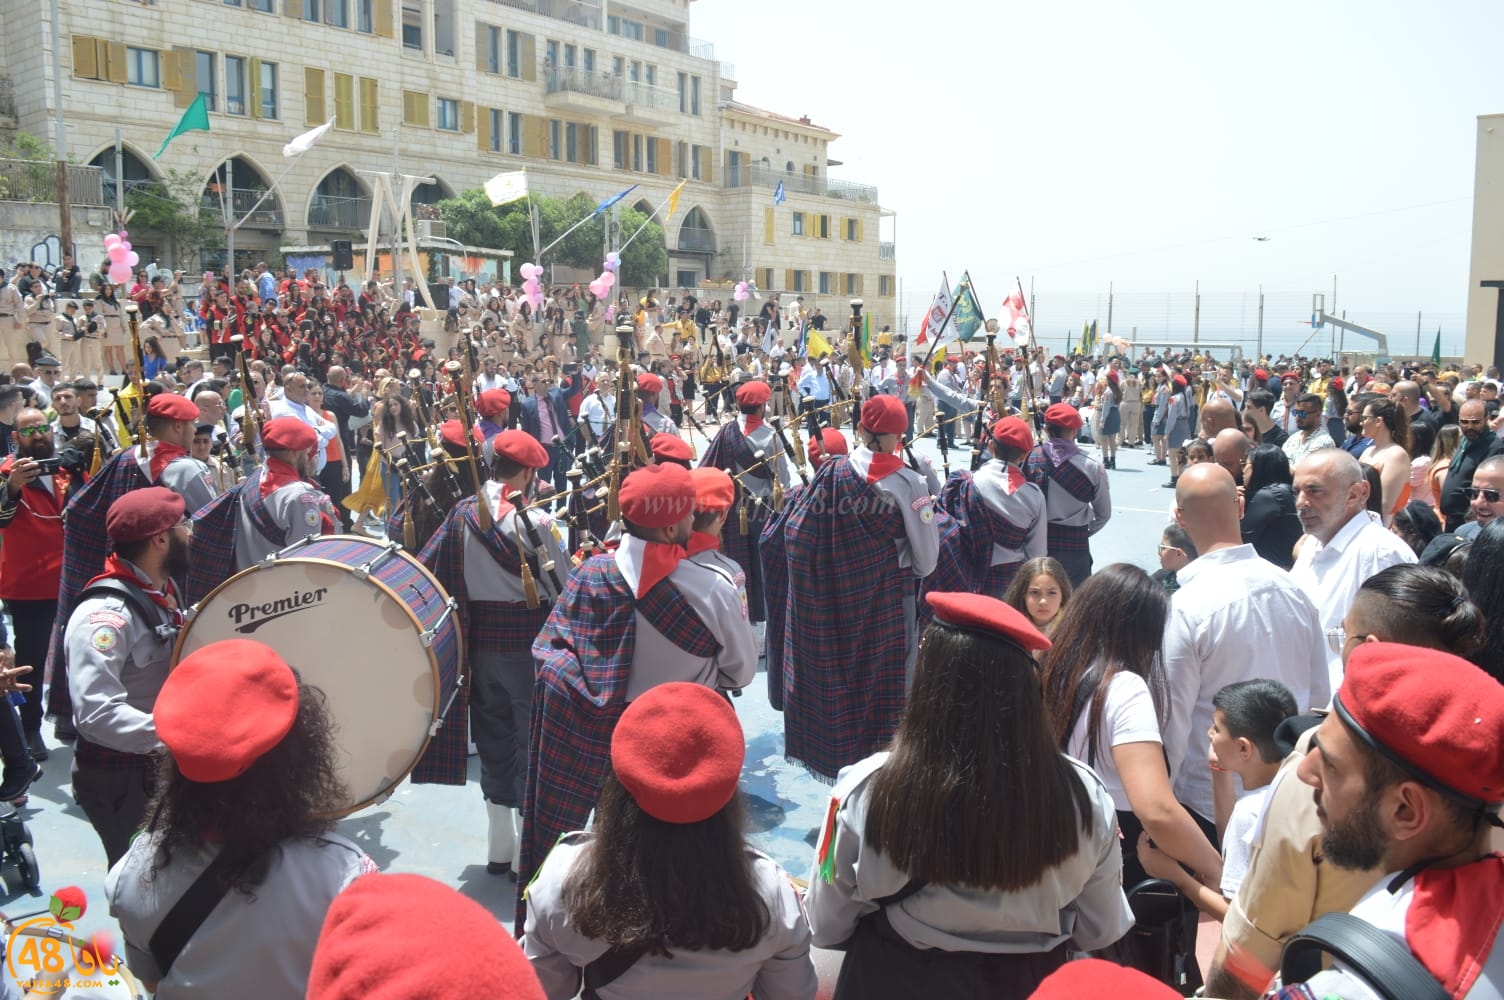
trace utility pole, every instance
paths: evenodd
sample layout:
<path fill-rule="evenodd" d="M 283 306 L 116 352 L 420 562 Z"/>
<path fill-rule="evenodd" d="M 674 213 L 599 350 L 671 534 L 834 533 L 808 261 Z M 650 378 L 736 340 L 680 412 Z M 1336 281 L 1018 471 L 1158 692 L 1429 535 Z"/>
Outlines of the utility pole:
<path fill-rule="evenodd" d="M 1200 306 L 1199 279 L 1196 283 L 1194 302 L 1193 331 L 1193 345 L 1199 344 L 1199 320 Z"/>
<path fill-rule="evenodd" d="M 1258 359 L 1262 359 L 1264 355 L 1263 350 L 1263 334 L 1264 312 L 1265 304 L 1264 299 L 1264 295 L 1261 284 L 1259 290 L 1257 322 L 1257 343 L 1256 350 Z"/>
<path fill-rule="evenodd" d="M 1109 282 L 1109 294 L 1106 331 L 1109 336 L 1112 332 L 1113 312 L 1113 283 Z"/>
<path fill-rule="evenodd" d="M 70 255 L 73 250 L 69 182 L 67 162 L 67 143 L 62 100 L 62 75 L 61 54 L 63 50 L 61 41 L 59 0 L 51 0 L 51 52 L 53 93 L 55 112 L 56 195 L 59 209 L 60 255 Z"/>
<path fill-rule="evenodd" d="M 236 212 L 234 200 L 235 191 L 234 184 L 233 156 L 226 159 L 225 164 L 226 189 L 224 215 L 227 253 L 226 276 L 230 283 L 232 294 L 236 287 L 234 253 L 235 248 Z"/>
<path fill-rule="evenodd" d="M 1422 330 L 1421 332 L 1422 320 L 1422 313 L 1418 310 L 1417 317 L 1417 326 L 1415 356 L 1420 358 Z"/>

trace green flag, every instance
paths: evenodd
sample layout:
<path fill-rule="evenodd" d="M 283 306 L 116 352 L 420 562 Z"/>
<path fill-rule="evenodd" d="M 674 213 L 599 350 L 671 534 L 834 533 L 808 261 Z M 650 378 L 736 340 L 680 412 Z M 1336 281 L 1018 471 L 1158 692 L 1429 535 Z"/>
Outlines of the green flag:
<path fill-rule="evenodd" d="M 1439 368 L 1441 364 L 1441 330 L 1439 325 L 1433 347 L 1431 358 L 1431 363 Z"/>
<path fill-rule="evenodd" d="M 958 337 L 963 342 L 969 342 L 983 323 L 981 311 L 970 282 L 969 273 L 963 273 L 963 278 L 954 291 L 953 298 L 954 303 L 953 320 Z"/>
<path fill-rule="evenodd" d="M 210 124 L 204 95 L 201 91 L 184 112 L 180 120 L 164 140 L 162 145 L 153 157 L 153 161 L 159 158 L 173 139 L 183 133 L 195 130 L 210 131 Z"/>

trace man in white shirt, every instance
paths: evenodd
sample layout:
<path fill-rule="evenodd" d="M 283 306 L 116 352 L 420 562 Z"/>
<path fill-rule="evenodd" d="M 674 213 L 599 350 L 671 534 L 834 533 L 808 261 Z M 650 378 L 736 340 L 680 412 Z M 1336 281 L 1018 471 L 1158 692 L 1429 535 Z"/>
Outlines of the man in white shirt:
<path fill-rule="evenodd" d="M 1417 562 L 1414 551 L 1396 535 L 1385 529 L 1379 516 L 1367 510 L 1369 487 L 1359 462 L 1344 450 L 1328 448 L 1308 456 L 1296 467 L 1294 482 L 1296 511 L 1307 534 L 1290 575 L 1317 607 L 1325 639 L 1323 646 L 1334 691 L 1341 684 L 1343 635 L 1341 627 L 1358 589 L 1367 579 L 1392 564 Z"/>
<path fill-rule="evenodd" d="M 1296 419 L 1296 430 L 1287 438 L 1282 446 L 1292 469 L 1306 457 L 1319 450 L 1335 448 L 1335 443 L 1325 428 L 1323 414 L 1323 403 L 1321 397 L 1308 393 L 1300 396 L 1292 412 Z"/>
<path fill-rule="evenodd" d="M 1263 677 L 1280 681 L 1291 691 L 1301 709 L 1326 706 L 1331 694 L 1320 624 L 1314 604 L 1284 572 L 1259 557 L 1251 545 L 1241 543 L 1237 489 L 1230 474 L 1218 465 L 1206 463 L 1189 467 L 1180 477 L 1176 488 L 1177 521 L 1187 531 L 1200 555 L 1177 574 L 1181 585 L 1172 598 L 1163 651 L 1170 696 L 1169 714 L 1162 727 L 1177 798 L 1209 825 L 1213 816 L 1212 779 L 1206 763 L 1206 735 L 1213 717 L 1213 696 L 1226 684 Z"/>
<path fill-rule="evenodd" d="M 308 404 L 308 388 L 307 377 L 299 371 L 285 377 L 282 398 L 270 401 L 268 405 L 270 419 L 282 416 L 293 416 L 312 427 L 318 438 L 315 462 L 315 474 L 322 471 L 326 460 L 326 452 L 329 444 L 339 432 L 336 426 Z"/>

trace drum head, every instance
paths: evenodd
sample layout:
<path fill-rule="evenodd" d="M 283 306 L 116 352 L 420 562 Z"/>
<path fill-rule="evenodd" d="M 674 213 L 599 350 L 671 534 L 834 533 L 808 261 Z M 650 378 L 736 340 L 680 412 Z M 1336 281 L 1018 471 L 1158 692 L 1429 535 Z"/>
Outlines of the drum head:
<path fill-rule="evenodd" d="M 115 956 L 115 970 L 107 974 L 93 966 L 86 974 L 76 963 L 76 955 L 87 947 L 87 942 L 67 934 L 57 926 L 42 927 L 29 920 L 20 926 L 6 942 L 7 953 L 27 957 L 34 963 L 29 967 L 24 961 L 7 960 L 3 973 L 4 983 L 17 988 L 26 998 L 45 997 L 49 1000 L 146 1000 L 148 993 L 126 967 L 121 956 Z M 35 966 L 50 953 L 60 956 L 64 969 L 49 978 L 37 979 L 38 970 Z M 34 951 L 28 952 L 26 942 L 34 938 Z M 60 979 L 69 983 L 64 989 L 58 985 Z M 42 944 L 47 938 L 58 943 Z M 32 988 L 21 988 L 21 983 L 27 983 Z"/>
<path fill-rule="evenodd" d="M 207 596 L 180 637 L 173 663 L 202 647 L 226 639 L 249 639 L 267 644 L 298 671 L 304 681 L 323 690 L 334 723 L 339 773 L 349 794 L 347 801 L 329 804 L 330 815 L 345 815 L 388 795 L 413 767 L 429 739 L 430 727 L 439 714 L 439 684 L 430 652 L 422 643 L 420 627 L 410 610 L 374 577 L 359 580 L 348 565 L 313 558 L 282 557 L 236 574 Z"/>

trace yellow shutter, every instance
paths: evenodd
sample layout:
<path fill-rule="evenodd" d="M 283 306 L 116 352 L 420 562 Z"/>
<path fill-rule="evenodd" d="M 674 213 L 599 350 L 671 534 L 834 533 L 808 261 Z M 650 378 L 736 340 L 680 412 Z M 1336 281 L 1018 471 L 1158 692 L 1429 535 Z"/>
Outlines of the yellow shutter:
<path fill-rule="evenodd" d="M 648 141 L 657 143 L 657 175 L 666 176 L 673 174 L 673 145 L 671 140 L 649 137 Z"/>
<path fill-rule="evenodd" d="M 521 79 L 528 81 L 535 81 L 537 77 L 537 64 L 535 46 L 535 37 L 529 33 L 522 33 L 520 37 L 519 49 L 521 64 Z"/>
<path fill-rule="evenodd" d="M 713 150 L 707 146 L 700 149 L 702 162 L 701 169 L 701 180 L 706 183 L 714 183 L 714 165 Z"/>
<path fill-rule="evenodd" d="M 480 109 L 477 119 L 477 128 L 475 129 L 477 137 L 477 149 L 483 152 L 489 152 L 491 148 L 491 116 L 490 109 Z"/>
<path fill-rule="evenodd" d="M 354 78 L 351 74 L 334 73 L 334 109 L 335 127 L 344 130 L 355 130 L 355 101 Z"/>
<path fill-rule="evenodd" d="M 864 224 L 863 220 L 857 219 L 857 242 L 864 242 Z"/>
<path fill-rule="evenodd" d="M 248 67 L 249 79 L 250 112 L 253 117 L 260 118 L 262 109 L 261 60 L 254 58 L 250 58 Z"/>
<path fill-rule="evenodd" d="M 459 101 L 459 108 L 460 130 L 465 133 L 476 132 L 476 107 L 473 101 Z"/>
<path fill-rule="evenodd" d="M 522 121 L 522 152 L 525 157 L 544 157 L 547 146 L 547 120 L 538 116 L 524 115 Z"/>
<path fill-rule="evenodd" d="M 302 11 L 299 0 L 284 0 L 283 7 L 283 14 L 288 17 L 295 18 L 301 18 Z"/>
<path fill-rule="evenodd" d="M 379 36 L 387 38 L 394 37 L 393 0 L 373 0 L 375 33 Z"/>
<path fill-rule="evenodd" d="M 378 89 L 378 81 L 374 78 L 364 78 L 360 78 L 360 115 L 359 126 L 361 131 L 373 133 L 379 131 Z"/>
<path fill-rule="evenodd" d="M 328 120 L 324 70 L 305 66 L 305 123 L 309 125 L 318 125 Z"/>
<path fill-rule="evenodd" d="M 90 36 L 74 35 L 71 40 L 72 44 L 73 72 L 74 77 L 82 79 L 96 79 L 100 76 L 96 45 L 97 40 Z"/>
<path fill-rule="evenodd" d="M 483 73 L 488 72 L 489 66 L 489 43 L 487 27 L 485 23 L 477 21 L 475 25 L 475 37 L 476 65 L 477 71 Z"/>
<path fill-rule="evenodd" d="M 790 290 L 794 288 L 795 282 L 794 277 L 795 273 L 793 269 L 785 269 L 785 277 L 783 286 L 783 290 Z"/>
<path fill-rule="evenodd" d="M 764 243 L 771 246 L 775 240 L 775 209 L 771 206 L 764 206 Z"/>
<path fill-rule="evenodd" d="M 105 55 L 105 78 L 114 83 L 126 83 L 128 78 L 126 46 L 122 43 L 100 40 L 100 47 Z"/>
<path fill-rule="evenodd" d="M 194 63 L 190 62 L 188 69 L 186 83 L 180 56 L 185 50 L 179 47 L 160 52 L 159 57 L 162 89 L 173 92 L 175 107 L 187 107 L 192 101 L 192 96 L 184 96 L 191 91 L 196 80 Z"/>

